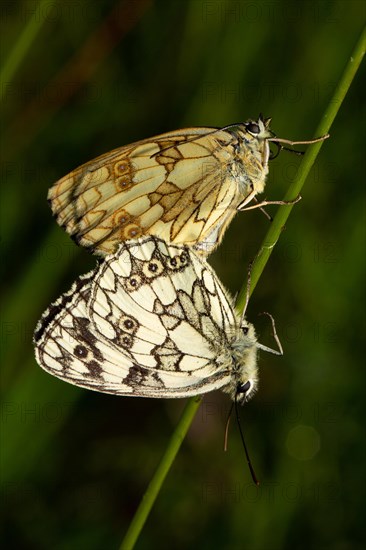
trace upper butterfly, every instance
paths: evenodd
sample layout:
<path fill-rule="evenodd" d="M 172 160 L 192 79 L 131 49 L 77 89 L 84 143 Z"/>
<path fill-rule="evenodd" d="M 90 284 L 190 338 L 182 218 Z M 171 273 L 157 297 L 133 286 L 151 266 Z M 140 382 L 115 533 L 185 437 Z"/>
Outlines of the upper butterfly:
<path fill-rule="evenodd" d="M 195 247 L 198 251 L 206 255 L 216 248 L 234 215 L 264 189 L 270 153 L 269 142 L 304 143 L 309 142 L 291 142 L 275 137 L 269 128 L 271 119 L 263 119 L 261 115 L 257 121 L 249 121 L 219 129 L 203 127 L 177 130 L 115 149 L 81 166 L 55 183 L 49 191 L 48 196 L 52 211 L 57 221 L 78 243 L 103 256 L 114 252 L 120 242 L 150 234 L 159 236 L 166 241 Z"/>

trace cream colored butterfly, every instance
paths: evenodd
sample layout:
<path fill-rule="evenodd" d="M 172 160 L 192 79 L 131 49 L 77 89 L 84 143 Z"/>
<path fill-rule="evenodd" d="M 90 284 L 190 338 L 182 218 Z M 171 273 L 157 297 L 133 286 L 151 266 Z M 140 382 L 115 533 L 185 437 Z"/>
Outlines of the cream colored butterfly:
<path fill-rule="evenodd" d="M 150 234 L 157 235 L 169 242 L 186 244 L 207 255 L 218 246 L 228 225 L 238 210 L 242 210 L 259 193 L 264 189 L 270 155 L 269 142 L 297 144 L 314 142 L 291 142 L 275 137 L 269 128 L 271 119 L 264 119 L 260 115 L 258 120 L 229 126 L 221 129 L 205 128 L 190 128 L 171 132 L 115 149 L 81 166 L 55 183 L 49 191 L 48 199 L 57 222 L 79 243 L 100 255 L 104 255 L 114 252 L 120 242 Z"/>
<path fill-rule="evenodd" d="M 71 288 L 46 310 L 37 326 L 34 336 L 36 358 L 40 366 L 53 375 L 78 386 L 112 394 L 160 398 L 180 398 L 202 394 L 218 389 L 225 391 L 236 401 L 244 403 L 257 387 L 257 352 L 259 348 L 282 354 L 258 343 L 253 326 L 235 311 L 232 300 L 211 267 L 188 246 L 169 244 L 156 237 L 149 236 L 121 244 L 116 253 L 107 257 L 94 271 L 78 279 Z"/>

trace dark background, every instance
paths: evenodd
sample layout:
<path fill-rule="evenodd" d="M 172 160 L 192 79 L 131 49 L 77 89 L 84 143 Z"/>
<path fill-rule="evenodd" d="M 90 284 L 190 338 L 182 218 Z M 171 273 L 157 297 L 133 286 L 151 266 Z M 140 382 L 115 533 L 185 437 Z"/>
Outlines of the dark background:
<path fill-rule="evenodd" d="M 76 246 L 52 218 L 46 199 L 48 186 L 78 165 L 117 146 L 173 129 L 199 125 L 220 126 L 258 116 L 259 112 L 273 117 L 272 128 L 281 137 L 301 139 L 312 137 L 363 27 L 365 4 L 360 1 L 168 1 L 32 2 L 1 2 L 4 64 L 14 47 L 25 44 L 25 55 L 12 79 L 3 82 L 1 236 L 3 304 L 1 326 L 3 397 L 1 428 L 3 444 L 1 494 L 6 548 L 42 549 L 117 548 L 178 420 L 185 401 L 119 398 L 79 389 L 49 376 L 36 365 L 31 340 L 34 327 L 45 308 L 71 285 L 76 276 L 92 268 L 96 259 Z M 260 353 L 260 391 L 242 411 L 247 442 L 262 487 L 252 485 L 235 423 L 231 427 L 228 454 L 222 450 L 225 419 L 230 403 L 220 392 L 206 396 L 136 546 L 146 550 L 169 545 L 177 548 L 323 549 L 354 550 L 363 547 L 364 461 L 364 342 L 364 258 L 365 226 L 363 203 L 365 178 L 361 67 L 302 192 L 303 200 L 296 205 L 251 300 L 246 316 L 256 325 L 260 341 L 272 345 L 268 322 L 256 316 L 267 309 L 274 315 L 285 353 L 283 358 Z M 210 259 L 222 281 L 235 293 L 245 281 L 248 263 L 257 251 L 270 223 L 258 210 L 236 216 L 219 250 Z M 280 200 L 295 176 L 301 158 L 285 153 L 271 163 L 265 197 Z M 22 35 L 32 15 L 42 25 L 32 41 Z"/>

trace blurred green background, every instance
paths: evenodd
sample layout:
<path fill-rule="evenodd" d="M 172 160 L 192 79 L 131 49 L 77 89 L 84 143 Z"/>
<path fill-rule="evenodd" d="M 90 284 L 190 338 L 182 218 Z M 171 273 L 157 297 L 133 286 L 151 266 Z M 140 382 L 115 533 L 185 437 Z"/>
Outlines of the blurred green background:
<path fill-rule="evenodd" d="M 263 115 L 273 117 L 272 127 L 278 136 L 294 139 L 311 138 L 349 58 L 365 19 L 364 1 L 252 1 L 235 0 L 54 2 L 1 2 L 3 61 L 11 63 L 2 84 L 2 150 L 1 237 L 3 302 L 1 324 L 2 371 L 1 458 L 1 495 L 5 549 L 117 549 L 183 409 L 184 401 L 119 398 L 78 389 L 48 375 L 35 364 L 31 339 L 37 320 L 52 300 L 68 289 L 76 276 L 89 270 L 96 260 L 74 244 L 53 219 L 45 198 L 50 184 L 77 166 L 113 148 L 166 131 L 189 126 L 219 126 Z M 269 550 L 316 548 L 342 550 L 364 548 L 364 456 L 364 327 L 365 221 L 363 208 L 365 177 L 362 65 L 302 193 L 304 199 L 295 207 L 250 302 L 247 316 L 256 326 L 260 341 L 272 345 L 268 321 L 256 316 L 264 310 L 273 313 L 285 353 L 283 358 L 260 353 L 260 391 L 242 411 L 247 443 L 261 486 L 252 485 L 235 422 L 231 427 L 228 453 L 222 451 L 228 399 L 219 392 L 206 396 L 136 547 L 147 550 L 160 547 Z M 258 249 L 270 222 L 257 210 L 236 216 L 220 248 L 210 259 L 222 281 L 235 293 L 246 279 L 247 265 Z M 284 152 L 271 163 L 265 197 L 282 199 L 302 159 Z M 9 57 L 15 46 L 18 57 Z"/>

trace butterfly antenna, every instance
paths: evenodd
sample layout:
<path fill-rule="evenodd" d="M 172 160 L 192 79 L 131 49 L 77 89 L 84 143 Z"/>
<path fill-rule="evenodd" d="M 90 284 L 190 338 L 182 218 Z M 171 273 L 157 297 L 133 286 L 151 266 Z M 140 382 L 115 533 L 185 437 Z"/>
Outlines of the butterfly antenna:
<path fill-rule="evenodd" d="M 224 451 L 226 452 L 228 448 L 228 434 L 230 421 L 234 405 L 234 402 L 232 402 L 229 411 L 226 423 L 224 441 Z"/>
<path fill-rule="evenodd" d="M 222 131 L 228 130 L 228 129 L 242 125 L 242 123 L 234 123 L 220 128 L 215 128 L 208 132 L 204 134 L 198 134 L 187 140 L 182 142 L 182 144 L 184 144 L 189 143 L 206 136 L 211 135 L 217 132 Z M 174 147 L 175 147 L 175 145 L 171 145 L 167 147 L 158 151 L 150 156 L 150 158 L 153 158 L 158 155 Z M 179 135 L 176 136 L 179 137 Z"/>
<path fill-rule="evenodd" d="M 237 394 L 235 394 L 235 410 L 237 423 L 241 439 L 244 449 L 247 462 L 251 475 L 252 479 L 256 486 L 259 486 L 259 481 L 256 475 L 252 464 L 249 455 L 246 445 L 240 419 L 238 408 L 237 398 Z"/>

